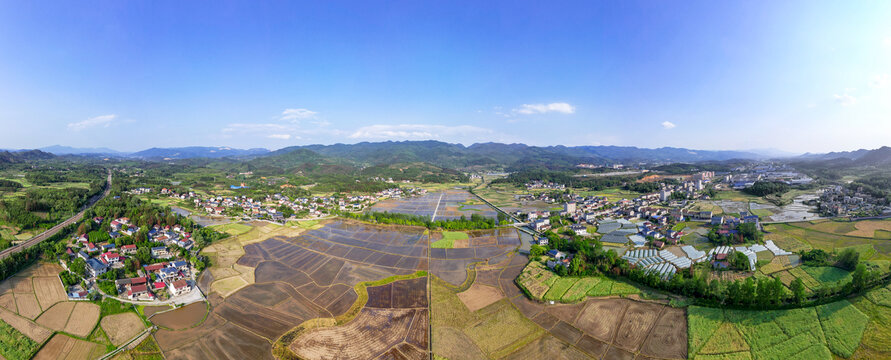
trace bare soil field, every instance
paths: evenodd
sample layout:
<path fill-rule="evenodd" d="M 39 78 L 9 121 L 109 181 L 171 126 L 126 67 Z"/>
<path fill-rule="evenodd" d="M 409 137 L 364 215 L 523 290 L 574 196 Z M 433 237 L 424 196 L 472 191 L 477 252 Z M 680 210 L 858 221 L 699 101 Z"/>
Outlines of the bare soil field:
<path fill-rule="evenodd" d="M 147 306 L 143 309 L 143 313 L 147 318 L 152 316 L 157 313 L 162 311 L 171 310 L 171 306 Z"/>
<path fill-rule="evenodd" d="M 127 312 L 103 317 L 100 324 L 102 328 L 108 336 L 113 345 L 118 346 L 128 341 L 133 338 L 144 330 L 145 326 L 136 314 L 132 312 Z"/>
<path fill-rule="evenodd" d="M 19 315 L 27 318 L 32 320 L 39 316 L 42 311 L 37 300 L 36 296 L 32 293 L 16 293 L 15 296 L 16 304 L 18 309 Z"/>
<path fill-rule="evenodd" d="M 42 343 L 52 335 L 52 331 L 46 328 L 41 326 L 34 322 L 5 310 L 0 310 L 0 319 L 8 324 L 26 336 L 38 343 Z"/>
<path fill-rule="evenodd" d="M 614 343 L 615 344 L 628 350 L 635 352 L 639 349 L 650 330 L 659 316 L 663 307 L 662 305 L 651 304 L 634 302 L 629 305 L 621 321 Z"/>
<path fill-rule="evenodd" d="M 358 316 L 347 324 L 342 326 L 318 329 L 300 336 L 290 345 L 290 349 L 300 357 L 306 359 L 334 359 L 373 358 L 385 353 L 404 342 L 409 335 L 412 323 L 416 317 L 427 317 L 426 311 L 410 309 L 394 309 L 367 308 L 362 310 Z M 421 356 L 414 358 L 420 360 L 426 358 L 426 348 L 420 352 Z"/>
<path fill-rule="evenodd" d="M 38 317 L 36 321 L 38 324 L 57 331 L 63 331 L 75 306 L 75 302 L 62 302 L 54 305 Z"/>
<path fill-rule="evenodd" d="M 65 328 L 65 332 L 83 337 L 87 337 L 93 329 L 99 320 L 100 313 L 100 309 L 98 305 L 92 303 L 82 302 L 77 302 L 72 312 L 68 322 Z"/>
<path fill-rule="evenodd" d="M 11 293 L 6 293 L 0 296 L 0 308 L 1 308 L 17 313 L 17 308 L 16 306 L 14 294 L 10 292 Z"/>
<path fill-rule="evenodd" d="M 58 276 L 40 276 L 32 278 L 33 286 L 36 296 L 41 308 L 46 309 L 57 303 L 62 302 L 67 300 L 67 295 Z"/>
<path fill-rule="evenodd" d="M 666 307 L 641 349 L 641 354 L 647 355 L 653 357 L 679 359 L 683 359 L 687 358 L 687 327 L 686 314 L 684 309 L 679 309 Z"/>
<path fill-rule="evenodd" d="M 19 294 L 24 294 L 33 293 L 32 281 L 31 277 L 20 276 L 20 274 L 16 275 L 6 280 L 10 283 L 10 286 L 13 292 Z"/>
<path fill-rule="evenodd" d="M 549 335 L 545 335 L 523 347 L 506 358 L 512 360 L 527 360 L 550 359 L 590 359 L 591 357 L 578 349 Z"/>
<path fill-rule="evenodd" d="M 621 318 L 629 304 L 625 301 L 617 299 L 608 299 L 597 301 L 590 300 L 577 319 L 576 325 L 588 334 L 597 339 L 608 343 L 612 342 L 617 330 Z"/>
<path fill-rule="evenodd" d="M 504 298 L 504 295 L 500 289 L 490 286 L 479 284 L 475 282 L 468 290 L 457 294 L 458 297 L 471 312 L 476 311 L 483 308 Z"/>
<path fill-rule="evenodd" d="M 150 321 L 155 324 L 170 329 L 177 330 L 186 329 L 197 325 L 204 320 L 208 310 L 207 304 L 203 302 L 196 302 L 175 310 L 169 311 L 155 315 Z"/>
<path fill-rule="evenodd" d="M 54 360 L 58 359 L 71 360 L 87 360 L 94 359 L 102 355 L 105 349 L 97 344 L 73 338 L 63 334 L 57 334 L 35 355 L 34 360 Z"/>

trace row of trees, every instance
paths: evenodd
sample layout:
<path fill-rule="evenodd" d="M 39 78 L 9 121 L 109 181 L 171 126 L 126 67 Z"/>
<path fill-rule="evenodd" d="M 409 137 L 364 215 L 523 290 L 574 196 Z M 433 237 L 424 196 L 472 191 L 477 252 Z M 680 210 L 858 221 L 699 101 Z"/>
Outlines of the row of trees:
<path fill-rule="evenodd" d="M 549 247 L 533 246 L 531 252 L 533 256 L 543 254 L 550 248 L 576 254 L 567 270 L 558 265 L 557 270 L 571 276 L 587 276 L 601 274 L 612 276 L 622 276 L 651 287 L 694 298 L 701 303 L 709 305 L 727 305 L 756 308 L 773 308 L 819 302 L 856 293 L 886 280 L 887 276 L 878 270 L 868 268 L 863 264 L 857 264 L 854 269 L 851 282 L 816 289 L 811 297 L 807 297 L 804 285 L 799 281 L 793 281 L 788 291 L 779 279 L 773 278 L 734 280 L 708 279 L 708 263 L 698 264 L 687 271 L 678 272 L 671 279 L 666 281 L 656 274 L 631 266 L 629 262 L 621 258 L 612 250 L 604 250 L 599 240 L 565 239 L 549 231 L 546 235 L 549 240 Z M 748 258 L 739 260 L 748 268 Z"/>
<path fill-rule="evenodd" d="M 424 216 L 385 212 L 376 212 L 356 213 L 336 211 L 336 214 L 342 217 L 363 221 L 384 224 L 415 226 L 425 227 L 431 229 L 456 230 L 494 229 L 499 223 L 494 219 L 489 218 L 473 213 L 469 219 L 462 215 L 460 219 L 431 221 L 429 217 Z"/>
<path fill-rule="evenodd" d="M 627 183 L 633 183 L 642 176 L 638 175 L 607 176 L 597 177 L 573 177 L 574 173 L 569 171 L 528 170 L 524 170 L 513 173 L 506 177 L 493 180 L 492 183 L 507 183 L 522 187 L 524 184 L 536 181 L 552 182 L 566 185 L 567 187 L 578 188 L 588 188 L 592 190 L 601 190 L 623 186 Z"/>

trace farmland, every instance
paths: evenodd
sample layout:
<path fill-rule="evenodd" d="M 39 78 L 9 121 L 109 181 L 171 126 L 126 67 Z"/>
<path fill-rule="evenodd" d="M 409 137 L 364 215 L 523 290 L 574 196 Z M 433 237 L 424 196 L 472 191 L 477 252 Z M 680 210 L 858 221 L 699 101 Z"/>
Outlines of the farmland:
<path fill-rule="evenodd" d="M 689 340 L 690 353 L 695 358 L 750 358 L 754 359 L 813 358 L 831 358 L 833 354 L 843 357 L 849 357 L 857 350 L 870 318 L 848 301 L 844 300 L 811 308 L 766 311 L 746 310 L 724 310 L 692 306 L 688 308 Z"/>
<path fill-rule="evenodd" d="M 891 222 L 887 220 L 878 221 L 872 220 L 853 222 L 843 222 L 827 220 L 816 220 L 818 221 L 777 224 L 770 224 L 763 226 L 768 233 L 764 238 L 773 240 L 781 247 L 790 251 L 804 250 L 812 248 L 821 249 L 829 252 L 842 250 L 846 248 L 851 248 L 861 253 L 861 260 L 891 260 L 891 242 L 871 235 L 863 237 L 857 228 L 873 228 L 879 226 L 884 226 Z"/>
<path fill-rule="evenodd" d="M 426 276 L 416 279 L 402 280 L 387 284 L 368 288 L 368 301 L 355 318 L 340 326 L 318 328 L 301 333 L 289 345 L 290 350 L 303 359 L 347 358 L 372 357 L 387 355 L 407 359 L 424 359 L 429 358 Z"/>
<path fill-rule="evenodd" d="M 464 216 L 469 218 L 472 214 L 476 214 L 491 218 L 496 218 L 496 210 L 484 204 L 471 204 L 471 200 L 477 198 L 463 190 L 448 189 L 441 192 L 432 192 L 424 195 L 406 198 L 383 200 L 371 207 L 370 211 L 406 214 L 434 218 L 440 220 L 458 219 Z"/>
<path fill-rule="evenodd" d="M 560 277 L 539 261 L 531 261 L 523 270 L 517 279 L 517 284 L 534 299 L 541 301 L 553 301 L 567 303 L 577 302 L 583 300 L 588 296 L 595 297 L 617 295 L 628 295 L 640 293 L 638 288 L 628 283 L 601 276 L 597 277 Z"/>
<path fill-rule="evenodd" d="M 127 341 L 136 334 L 124 327 L 112 327 L 103 332 L 102 328 L 117 322 L 116 317 L 129 317 L 129 323 L 139 327 L 136 332 L 141 332 L 144 327 L 142 321 L 129 305 L 124 305 L 107 300 L 101 304 L 85 301 L 68 301 L 57 275 L 60 269 L 57 265 L 39 262 L 0 283 L 0 322 L 28 339 L 19 341 L 23 347 L 34 343 L 34 350 L 41 349 L 34 355 L 34 359 L 94 359 L 105 353 L 112 344 L 108 339 L 109 337 L 116 343 Z M 8 359 L 23 358 L 18 355 L 4 354 L 0 349 L 0 355 Z"/>
<path fill-rule="evenodd" d="M 429 235 L 424 229 L 403 227 L 397 229 L 336 220 L 311 229 L 258 225 L 246 233 L 211 245 L 211 254 L 217 259 L 199 280 L 200 286 L 212 289 L 213 295 L 209 296 L 210 310 L 203 322 L 186 327 L 184 322 L 173 327 L 163 313 L 153 315 L 151 320 L 164 327 L 155 334 L 155 338 L 164 355 L 172 356 L 215 357 L 227 351 L 232 353 L 226 356 L 268 358 L 272 353 L 271 345 L 285 334 L 307 322 L 317 322 L 321 319 L 337 319 L 336 335 L 353 328 L 348 319 L 367 324 L 378 323 L 383 310 L 362 309 L 363 301 L 374 302 L 374 286 L 366 292 L 362 284 L 396 276 L 409 276 L 427 270 L 448 281 L 452 287 L 466 283 L 468 270 L 478 263 L 494 263 L 506 261 L 509 252 L 519 244 L 518 234 L 512 229 L 468 232 L 465 247 L 448 249 L 429 248 Z M 230 291 L 219 291 L 217 276 L 238 277 L 233 271 L 253 274 L 250 282 Z M 398 302 L 412 291 L 400 287 L 401 281 L 393 284 L 392 300 Z M 306 346 L 324 352 L 324 345 L 315 340 L 318 334 L 310 338 L 300 338 Z M 399 352 L 412 352 L 410 348 L 400 347 Z M 392 314 L 406 312 L 397 308 Z"/>

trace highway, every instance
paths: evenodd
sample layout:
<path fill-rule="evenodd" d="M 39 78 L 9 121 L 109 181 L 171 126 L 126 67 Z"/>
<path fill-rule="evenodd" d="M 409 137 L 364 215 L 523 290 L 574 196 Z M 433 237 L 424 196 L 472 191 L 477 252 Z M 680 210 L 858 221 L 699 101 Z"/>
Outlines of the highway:
<path fill-rule="evenodd" d="M 109 194 L 111 190 L 112 173 L 109 169 L 108 174 L 106 188 L 102 194 L 94 197 L 75 215 L 45 231 L 19 244 L 15 245 L 0 252 L 0 259 L 3 259 L 13 254 L 36 245 L 54 235 L 65 227 L 74 223 L 81 219 L 87 209 Z"/>

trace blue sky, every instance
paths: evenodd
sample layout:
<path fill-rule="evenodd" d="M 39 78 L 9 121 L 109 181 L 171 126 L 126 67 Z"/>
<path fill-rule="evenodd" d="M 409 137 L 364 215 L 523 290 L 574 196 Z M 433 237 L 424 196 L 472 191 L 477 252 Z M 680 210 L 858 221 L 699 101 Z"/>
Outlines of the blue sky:
<path fill-rule="evenodd" d="M 467 144 L 490 141 L 550 145 L 628 145 L 644 147 L 675 146 L 702 149 L 746 149 L 775 148 L 794 152 L 846 150 L 891 145 L 891 2 L 768 1 L 640 2 L 614 1 L 583 2 L 375 1 L 338 2 L 122 1 L 92 2 L 0 1 L 0 148 L 34 148 L 56 144 L 83 147 L 105 146 L 124 151 L 190 145 L 276 148 L 302 144 L 417 139 L 432 139 Z"/>

